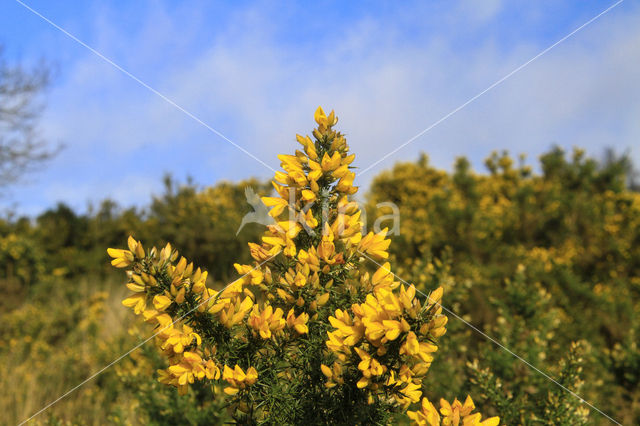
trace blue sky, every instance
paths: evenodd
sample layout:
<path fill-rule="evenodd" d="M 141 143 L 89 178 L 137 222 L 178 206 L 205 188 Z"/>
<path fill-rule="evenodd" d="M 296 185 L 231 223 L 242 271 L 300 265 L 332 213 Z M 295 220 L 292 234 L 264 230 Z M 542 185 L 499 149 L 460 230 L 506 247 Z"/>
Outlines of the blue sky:
<path fill-rule="evenodd" d="M 312 115 L 317 105 L 335 109 L 357 159 L 356 165 L 364 169 L 614 3 L 610 1 L 531 1 L 337 2 L 182 2 L 152 1 L 52 2 L 29 0 L 24 2 L 275 169 L 279 166 L 276 154 L 296 149 L 295 134 L 307 132 L 313 127 Z M 60 200 L 82 211 L 88 202 L 110 197 L 125 205 L 143 205 L 162 190 L 161 177 L 167 172 L 182 180 L 189 175 L 202 185 L 251 177 L 270 178 L 272 172 L 13 0 L 0 2 L 0 42 L 4 44 L 8 59 L 29 63 L 43 57 L 57 66 L 57 76 L 49 93 L 40 131 L 46 138 L 66 144 L 63 153 L 0 199 L 0 203 L 24 214 L 36 214 Z M 400 160 L 414 160 L 423 150 L 437 166 L 449 168 L 456 156 L 467 155 L 479 171 L 483 160 L 495 148 L 528 154 L 531 163 L 554 143 L 566 147 L 579 146 L 598 156 L 606 145 L 629 151 L 639 165 L 640 107 L 640 5 L 628 0 L 360 177 L 358 183 L 366 187 L 372 177 Z"/>

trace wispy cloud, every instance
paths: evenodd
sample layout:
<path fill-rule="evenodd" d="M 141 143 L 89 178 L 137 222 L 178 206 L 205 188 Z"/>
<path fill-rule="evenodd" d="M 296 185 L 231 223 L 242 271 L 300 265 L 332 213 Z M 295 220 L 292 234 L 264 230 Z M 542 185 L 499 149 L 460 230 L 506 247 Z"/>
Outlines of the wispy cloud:
<path fill-rule="evenodd" d="M 501 25 L 511 34 L 518 21 L 501 21 L 512 14 L 502 2 L 495 1 L 426 8 L 349 15 L 336 25 L 318 25 L 316 30 L 310 17 L 284 13 L 265 3 L 226 11 L 214 32 L 193 7 L 170 12 L 157 2 L 141 14 L 136 29 L 118 23 L 119 11 L 100 9 L 91 38 L 96 48 L 275 168 L 277 153 L 295 149 L 294 133 L 307 131 L 312 127 L 311 114 L 318 104 L 337 110 L 360 167 L 366 167 L 552 43 L 552 37 L 533 38 L 528 34 L 505 43 L 490 27 Z M 640 163 L 640 152 L 634 147 L 640 135 L 637 119 L 640 108 L 640 28 L 635 24 L 640 16 L 638 7 L 625 4 L 553 51 L 380 165 L 386 167 L 401 159 L 415 159 L 419 150 L 429 153 L 436 165 L 448 167 L 455 156 L 468 155 L 477 166 L 493 148 L 538 155 L 554 143 L 569 147 L 576 144 L 597 155 L 606 146 L 633 150 L 632 155 Z M 44 205 L 52 201 L 47 192 L 75 205 L 109 195 L 126 204 L 134 201 L 156 183 L 165 170 L 184 177 L 188 173 L 203 185 L 222 178 L 269 177 L 271 172 L 87 51 L 63 65 L 63 78 L 53 93 L 43 128 L 50 136 L 67 142 L 68 149 L 31 188 Z M 571 20 L 558 30 L 558 39 L 582 23 Z M 546 19 L 539 6 L 530 6 L 536 22 Z M 481 32 L 484 27 L 488 35 L 470 41 L 463 34 Z M 59 188 L 86 188 L 66 193 Z M 361 185 L 375 175 L 373 170 Z"/>

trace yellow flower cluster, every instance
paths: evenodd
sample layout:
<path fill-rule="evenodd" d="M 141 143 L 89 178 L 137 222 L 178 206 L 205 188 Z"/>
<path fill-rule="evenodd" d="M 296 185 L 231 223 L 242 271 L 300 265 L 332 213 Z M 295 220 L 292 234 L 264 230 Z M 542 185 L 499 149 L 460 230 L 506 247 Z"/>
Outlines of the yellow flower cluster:
<path fill-rule="evenodd" d="M 229 395 L 234 395 L 238 393 L 240 389 L 243 389 L 247 386 L 253 385 L 258 380 L 258 373 L 254 367 L 249 368 L 246 373 L 237 364 L 234 369 L 225 366 L 222 378 L 230 384 L 230 386 L 224 388 L 224 392 Z"/>
<path fill-rule="evenodd" d="M 285 326 L 286 322 L 283 318 L 283 311 L 279 308 L 273 309 L 272 306 L 268 305 L 261 310 L 258 305 L 254 305 L 253 309 L 250 315 L 248 322 L 254 331 L 254 336 L 257 332 L 262 338 L 267 339 L 271 338 L 273 333 L 275 334 L 282 330 Z"/>
<path fill-rule="evenodd" d="M 369 389 L 372 396 L 390 391 L 397 403 L 405 407 L 420 400 L 422 380 L 429 368 L 433 359 L 432 353 L 438 349 L 433 342 L 446 332 L 447 317 L 442 315 L 440 303 L 442 295 L 442 287 L 433 292 L 424 307 L 416 297 L 415 287 L 400 286 L 392 277 L 389 263 L 385 263 L 376 272 L 369 283 L 373 288 L 373 293 L 367 295 L 364 303 L 351 305 L 351 313 L 339 309 L 328 319 L 336 331 L 329 332 L 326 345 L 337 357 L 332 368 L 325 366 L 323 373 L 329 379 L 325 386 L 332 387 L 341 382 L 340 372 L 344 369 L 344 364 L 356 364 L 361 376 L 356 387 Z"/>
<path fill-rule="evenodd" d="M 219 379 L 220 375 L 220 370 L 212 359 L 204 360 L 197 352 L 185 351 L 180 358 L 170 358 L 172 365 L 165 370 L 158 370 L 160 382 L 178 387 L 180 394 L 186 393 L 187 385 L 194 383 L 195 379 L 201 380 L 205 377 L 209 379 Z"/>
<path fill-rule="evenodd" d="M 158 347 L 162 350 L 169 360 L 169 367 L 158 371 L 160 382 L 178 387 L 180 394 L 186 393 L 188 385 L 203 379 L 218 380 L 221 376 L 221 367 L 226 372 L 229 367 L 221 365 L 215 357 L 217 348 L 211 345 L 203 346 L 203 338 L 192 327 L 183 322 L 187 315 L 179 315 L 180 309 L 186 307 L 188 314 L 192 312 L 217 314 L 221 324 L 229 327 L 242 321 L 253 305 L 252 299 L 249 295 L 242 300 L 238 298 L 241 281 L 236 282 L 220 293 L 206 287 L 207 272 L 197 269 L 182 256 L 178 261 L 178 253 L 169 244 L 159 251 L 154 247 L 147 254 L 141 243 L 129 236 L 128 245 L 130 250 L 108 249 L 108 254 L 113 257 L 112 264 L 119 268 L 132 267 L 128 272 L 129 281 L 126 286 L 135 293 L 122 301 L 123 305 L 134 309 L 135 315 L 142 315 L 144 320 L 155 325 L 157 329 L 155 336 Z M 223 379 L 231 385 L 225 389 L 225 393 L 232 394 L 254 383 L 258 373 L 250 368 L 245 379 L 240 380 L 240 375 L 235 376 L 223 375 Z M 262 280 L 255 274 L 246 273 L 244 277 L 257 282 Z M 241 368 L 237 364 L 234 371 L 241 372 Z"/>
<path fill-rule="evenodd" d="M 239 419 L 248 416 L 268 422 L 276 408 L 268 408 L 277 400 L 287 401 L 281 390 L 308 387 L 308 407 L 315 406 L 317 397 L 331 402 L 356 392 L 364 403 L 404 410 L 422 397 L 422 381 L 433 360 L 437 339 L 444 334 L 447 321 L 440 306 L 442 288 L 436 289 L 424 303 L 420 301 L 413 286 L 402 286 L 393 278 L 388 261 L 371 275 L 363 265 L 366 260 L 383 261 L 389 257 L 387 231 L 362 233 L 363 224 L 358 204 L 348 198 L 359 189 L 352 185 L 355 177 L 350 166 L 354 159 L 343 135 L 332 129 L 338 121 L 334 113 L 327 114 L 319 107 L 314 118 L 318 125 L 312 137 L 296 135 L 304 150 L 279 157 L 283 171 L 276 172 L 273 182 L 275 196 L 261 197 L 276 223 L 268 226 L 259 243 L 248 243 L 253 264 L 234 264 L 240 277 L 219 291 L 206 287 L 207 274 L 180 257 L 169 245 L 159 252 L 155 248 L 146 253 L 139 242 L 129 238 L 129 250 L 108 249 L 115 267 L 130 268 L 128 288 L 136 292 L 122 302 L 159 328 L 156 340 L 171 364 L 160 372 L 160 380 L 185 392 L 189 384 L 206 378 L 225 382 L 224 393 L 233 398 Z M 350 411 L 356 420 L 364 407 L 345 407 L 339 404 L 331 410 Z M 270 386 L 280 390 L 277 396 L 270 395 Z M 284 423 L 296 423 L 294 416 Z M 317 377 L 326 377 L 323 384 Z"/>
<path fill-rule="evenodd" d="M 422 398 L 421 410 L 417 411 L 408 411 L 407 414 L 414 422 L 414 424 L 422 426 L 438 426 L 442 425 L 451 426 L 497 426 L 499 423 L 499 417 L 493 417 L 483 420 L 480 413 L 473 413 L 475 406 L 470 396 L 467 397 L 464 404 L 456 399 L 451 404 L 447 401 L 443 399 L 440 400 L 440 413 L 427 398 Z"/>

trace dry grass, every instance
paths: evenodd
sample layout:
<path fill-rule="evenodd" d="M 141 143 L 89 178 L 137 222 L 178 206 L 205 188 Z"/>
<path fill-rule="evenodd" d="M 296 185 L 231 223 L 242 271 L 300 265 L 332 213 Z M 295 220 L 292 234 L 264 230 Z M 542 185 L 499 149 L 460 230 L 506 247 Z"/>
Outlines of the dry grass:
<path fill-rule="evenodd" d="M 1 333 L 0 366 L 0 411 L 5 424 L 16 424 L 25 420 L 96 372 L 137 343 L 127 332 L 130 313 L 120 305 L 127 289 L 115 280 L 97 281 L 87 279 L 77 282 L 60 282 L 50 287 L 47 304 L 43 299 L 25 303 L 9 311 L 5 310 L 0 316 L 6 330 Z M 127 412 L 127 400 L 120 387 L 114 369 L 110 368 L 73 392 L 39 415 L 31 423 L 38 424 L 54 418 L 86 424 L 104 424 L 114 407 Z"/>

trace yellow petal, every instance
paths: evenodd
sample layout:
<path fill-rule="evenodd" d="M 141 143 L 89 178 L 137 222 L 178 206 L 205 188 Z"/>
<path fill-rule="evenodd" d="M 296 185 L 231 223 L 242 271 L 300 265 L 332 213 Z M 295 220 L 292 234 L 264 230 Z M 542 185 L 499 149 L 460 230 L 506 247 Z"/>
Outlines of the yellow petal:
<path fill-rule="evenodd" d="M 230 387 L 230 386 L 224 388 L 224 393 L 231 396 L 237 394 L 239 391 L 239 389 L 234 387 Z"/>
<path fill-rule="evenodd" d="M 163 311 L 171 305 L 172 301 L 166 296 L 159 294 L 155 296 L 153 300 L 154 306 L 158 311 Z"/>
<path fill-rule="evenodd" d="M 323 364 L 321 364 L 321 370 L 324 375 L 328 378 L 332 378 L 333 374 L 332 370 L 327 366 Z"/>
<path fill-rule="evenodd" d="M 325 119 L 326 119 L 326 116 L 321 106 L 319 106 L 315 112 L 314 115 L 314 120 L 319 124 L 323 124 Z"/>

